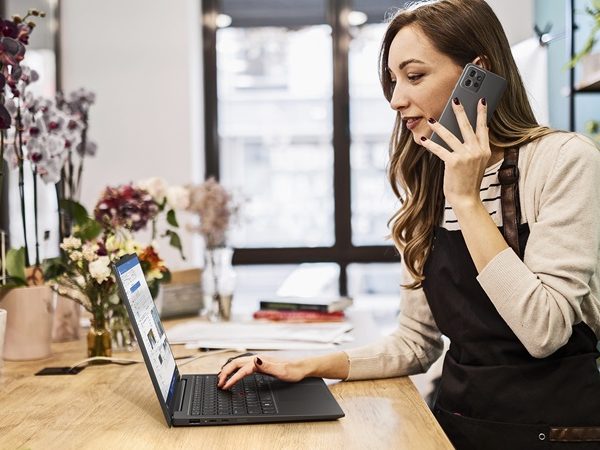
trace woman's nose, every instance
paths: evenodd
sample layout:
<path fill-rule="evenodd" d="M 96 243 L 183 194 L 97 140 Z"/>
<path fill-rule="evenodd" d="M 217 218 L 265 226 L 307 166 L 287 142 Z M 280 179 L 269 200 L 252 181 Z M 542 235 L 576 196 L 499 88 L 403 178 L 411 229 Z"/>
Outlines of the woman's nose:
<path fill-rule="evenodd" d="M 393 110 L 398 111 L 406 108 L 408 104 L 408 99 L 403 93 L 401 89 L 396 86 L 393 91 L 391 100 L 390 101 L 390 106 Z"/>

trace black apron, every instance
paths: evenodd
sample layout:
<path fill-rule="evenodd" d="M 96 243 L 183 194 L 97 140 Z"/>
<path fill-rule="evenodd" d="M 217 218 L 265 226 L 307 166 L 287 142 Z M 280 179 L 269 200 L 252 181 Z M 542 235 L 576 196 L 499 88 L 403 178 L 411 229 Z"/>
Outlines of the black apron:
<path fill-rule="evenodd" d="M 532 357 L 502 318 L 476 279 L 477 272 L 460 231 L 449 231 L 441 227 L 435 227 L 433 245 L 425 266 L 423 287 L 434 318 L 441 332 L 452 341 L 445 358 L 434 413 L 441 426 L 457 449 L 593 449 L 600 449 L 600 375 L 596 363 L 598 356 L 597 339 L 593 331 L 583 322 L 573 326 L 572 336 L 564 346 L 548 357 L 541 359 Z M 523 254 L 529 234 L 528 224 L 518 225 L 518 216 L 513 232 L 519 243 L 511 245 Z M 505 209 L 503 201 L 503 225 L 508 229 L 509 217 L 505 217 Z M 512 195 L 518 203 L 518 191 Z"/>

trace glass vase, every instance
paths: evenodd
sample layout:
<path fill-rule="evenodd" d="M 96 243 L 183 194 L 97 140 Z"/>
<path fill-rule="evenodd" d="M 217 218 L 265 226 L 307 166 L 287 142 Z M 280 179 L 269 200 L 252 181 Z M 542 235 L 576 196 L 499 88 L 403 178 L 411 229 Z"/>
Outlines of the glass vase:
<path fill-rule="evenodd" d="M 233 249 L 226 247 L 220 247 L 218 248 L 206 248 L 204 256 L 204 268 L 202 274 L 203 306 L 202 315 L 214 322 L 219 321 L 228 321 L 231 317 L 231 309 L 236 280 L 236 275 L 232 263 Z"/>
<path fill-rule="evenodd" d="M 112 356 L 112 349 L 111 332 L 108 327 L 108 323 L 106 319 L 103 311 L 101 312 L 96 312 L 90 320 L 90 328 L 87 335 L 88 357 L 103 356 L 108 357 Z"/>
<path fill-rule="evenodd" d="M 113 351 L 118 352 L 129 352 L 135 350 L 136 346 L 136 340 L 134 331 L 125 307 L 119 299 L 119 303 L 112 308 L 112 312 L 110 320 L 110 327 Z"/>

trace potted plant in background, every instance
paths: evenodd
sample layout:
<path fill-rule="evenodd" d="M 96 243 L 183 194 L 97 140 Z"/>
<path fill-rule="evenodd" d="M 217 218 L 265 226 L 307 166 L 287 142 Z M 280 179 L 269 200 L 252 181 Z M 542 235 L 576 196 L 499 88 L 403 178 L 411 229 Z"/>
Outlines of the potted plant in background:
<path fill-rule="evenodd" d="M 65 160 L 60 169 L 61 179 L 55 186 L 56 194 L 59 205 L 58 228 L 60 240 L 72 234 L 73 218 L 73 208 L 80 200 L 84 163 L 87 158 L 95 155 L 97 151 L 97 145 L 89 139 L 89 111 L 95 100 L 95 94 L 83 88 L 80 88 L 66 95 L 59 91 L 55 97 L 55 105 L 64 115 L 67 120 L 67 128 L 75 135 L 67 147 Z M 80 306 L 59 294 L 56 298 L 52 337 L 55 342 L 79 339 Z"/>
<path fill-rule="evenodd" d="M 204 266 L 202 274 L 203 306 L 202 314 L 212 321 L 229 320 L 231 312 L 231 305 L 236 279 L 236 275 L 232 265 L 233 249 L 227 245 L 227 232 L 234 217 L 238 214 L 240 205 L 234 201 L 233 196 L 212 177 L 200 184 L 189 186 L 190 198 L 188 210 L 198 216 L 199 224 L 189 226 L 190 230 L 199 234 L 203 239 L 205 247 L 204 256 Z"/>
<path fill-rule="evenodd" d="M 44 17 L 44 13 L 31 9 L 24 17 L 13 16 L 12 20 L 0 19 L 0 158 L 7 158 L 19 172 L 19 190 L 24 233 L 25 247 L 21 249 L 11 249 L 7 255 L 2 254 L 3 274 L 6 269 L 8 277 L 3 276 L 1 292 L 0 307 L 7 310 L 7 320 L 4 358 L 11 360 L 35 359 L 47 357 L 51 353 L 50 338 L 52 319 L 52 292 L 43 283 L 39 254 L 39 243 L 36 238 L 36 259 L 33 267 L 29 262 L 29 255 L 27 243 L 25 213 L 24 188 L 25 160 L 33 172 L 34 184 L 43 169 L 43 162 L 35 160 L 34 153 L 25 152 L 26 139 L 23 134 L 24 118 L 23 104 L 27 95 L 26 88 L 29 84 L 37 79 L 37 74 L 20 64 L 24 57 L 30 34 L 35 26 L 32 17 Z M 0 168 L 0 187 L 3 182 L 3 174 Z M 37 230 L 37 214 L 34 210 L 35 225 Z M 34 204 L 36 189 L 34 185 Z"/>

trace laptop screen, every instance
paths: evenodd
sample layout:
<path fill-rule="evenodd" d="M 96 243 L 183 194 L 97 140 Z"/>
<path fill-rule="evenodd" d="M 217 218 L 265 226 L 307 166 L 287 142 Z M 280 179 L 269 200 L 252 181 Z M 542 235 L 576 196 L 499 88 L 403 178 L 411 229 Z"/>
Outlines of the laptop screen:
<path fill-rule="evenodd" d="M 130 314 L 134 315 L 130 318 L 138 330 L 138 340 L 141 336 L 139 344 L 143 347 L 150 363 L 148 369 L 152 371 L 164 401 L 168 405 L 174 389 L 176 373 L 176 364 L 162 324 L 145 279 L 142 268 L 137 257 L 133 256 L 118 263 L 116 267 L 122 286 L 122 294 L 127 298 L 122 300 L 129 303 Z"/>

